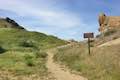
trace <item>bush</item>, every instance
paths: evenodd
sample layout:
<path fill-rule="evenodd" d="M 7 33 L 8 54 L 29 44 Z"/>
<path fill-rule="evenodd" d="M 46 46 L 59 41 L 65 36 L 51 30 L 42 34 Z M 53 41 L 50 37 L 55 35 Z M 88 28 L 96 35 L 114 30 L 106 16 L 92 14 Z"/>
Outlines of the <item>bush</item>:
<path fill-rule="evenodd" d="M 39 51 L 41 52 L 36 52 L 35 54 L 37 59 L 38 58 L 46 58 L 47 57 L 47 53 L 43 52 L 45 51 Z"/>
<path fill-rule="evenodd" d="M 35 65 L 33 60 L 32 59 L 28 59 L 26 62 L 27 66 L 30 66 L 31 67 Z"/>
<path fill-rule="evenodd" d="M 32 55 L 26 54 L 24 56 L 25 60 L 32 59 L 34 57 Z"/>
<path fill-rule="evenodd" d="M 6 50 L 0 46 L 0 53 L 4 53 Z"/>
<path fill-rule="evenodd" d="M 24 56 L 26 61 L 27 66 L 30 66 L 31 67 L 35 65 L 33 59 L 34 57 L 31 55 L 27 54 Z"/>
<path fill-rule="evenodd" d="M 113 39 L 114 40 L 120 37 L 114 36 Z"/>
<path fill-rule="evenodd" d="M 35 47 L 34 43 L 31 41 L 24 41 L 20 43 L 20 46 L 25 47 Z"/>
<path fill-rule="evenodd" d="M 113 29 L 114 30 L 109 30 L 103 34 L 105 35 L 103 36 L 107 36 L 111 35 L 117 31 Z"/>

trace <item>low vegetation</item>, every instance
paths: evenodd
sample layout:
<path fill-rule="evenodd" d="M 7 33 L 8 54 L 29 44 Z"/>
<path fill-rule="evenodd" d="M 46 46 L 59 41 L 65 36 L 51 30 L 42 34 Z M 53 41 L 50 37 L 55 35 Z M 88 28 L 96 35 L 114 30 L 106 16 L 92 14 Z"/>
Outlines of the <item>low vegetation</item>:
<path fill-rule="evenodd" d="M 65 65 L 69 68 L 74 72 L 75 70 L 79 75 L 79 71 L 81 76 L 82 75 L 88 78 L 88 80 L 120 80 L 120 62 L 119 64 L 120 58 L 119 59 L 120 55 L 120 45 L 108 46 L 100 48 L 94 47 L 93 47 L 91 52 L 93 53 L 90 55 L 88 54 L 87 45 L 83 44 L 81 44 L 77 45 L 73 46 L 75 47 L 71 46 L 65 48 L 59 49 L 58 49 L 54 57 L 54 60 L 60 63 L 61 64 Z"/>
<path fill-rule="evenodd" d="M 114 29 L 113 30 L 109 30 L 103 34 L 105 35 L 103 36 L 109 36 L 117 32 L 118 31 Z"/>
<path fill-rule="evenodd" d="M 95 44 L 98 45 L 102 44 L 106 42 L 120 38 L 120 29 L 119 28 L 117 29 L 112 29 L 105 32 L 97 35 L 96 37 Z"/>
<path fill-rule="evenodd" d="M 4 48 L 0 46 L 0 54 L 4 53 L 6 50 Z"/>
<path fill-rule="evenodd" d="M 16 74 L 25 75 L 32 74 L 37 72 L 46 71 L 45 63 L 46 59 L 47 58 L 41 58 L 43 57 L 36 58 L 35 53 L 33 52 L 29 52 L 25 51 L 27 52 L 17 51 L 11 50 L 9 51 L 5 52 L 7 53 L 1 54 L 0 55 L 0 69 L 2 70 L 14 72 Z M 40 52 L 39 55 L 41 54 Z"/>
<path fill-rule="evenodd" d="M 19 79 L 24 80 L 44 80 L 49 79 L 49 77 L 46 65 L 47 55 L 45 51 L 46 49 L 54 47 L 65 44 L 65 41 L 63 40 L 58 39 L 57 37 L 46 35 L 42 33 L 35 32 L 31 32 L 24 30 L 8 28 L 1 28 L 0 31 L 0 80 L 21 80 Z M 13 76 L 12 78 L 9 76 Z M 6 74 L 1 74 L 4 73 Z M 15 78 L 17 79 L 14 79 Z"/>
<path fill-rule="evenodd" d="M 35 32 L 31 32 L 23 30 L 14 29 L 8 28 L 1 28 L 0 31 L 0 46 L 2 46 L 2 47 L 10 49 L 24 47 L 32 47 L 36 48 L 37 45 L 39 48 L 45 49 L 53 47 L 60 45 L 66 44 L 65 43 L 65 41 L 63 40 L 58 39 L 57 37 L 51 36 L 41 33 Z"/>

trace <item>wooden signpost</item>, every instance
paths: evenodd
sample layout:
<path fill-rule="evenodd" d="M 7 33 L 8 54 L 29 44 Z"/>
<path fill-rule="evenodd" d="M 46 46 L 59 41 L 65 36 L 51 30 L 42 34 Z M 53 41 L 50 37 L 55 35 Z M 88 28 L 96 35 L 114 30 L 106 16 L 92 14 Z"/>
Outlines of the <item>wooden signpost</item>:
<path fill-rule="evenodd" d="M 90 38 L 94 38 L 94 33 L 84 33 L 84 38 L 88 38 L 88 50 L 89 56 L 91 54 L 90 47 Z"/>

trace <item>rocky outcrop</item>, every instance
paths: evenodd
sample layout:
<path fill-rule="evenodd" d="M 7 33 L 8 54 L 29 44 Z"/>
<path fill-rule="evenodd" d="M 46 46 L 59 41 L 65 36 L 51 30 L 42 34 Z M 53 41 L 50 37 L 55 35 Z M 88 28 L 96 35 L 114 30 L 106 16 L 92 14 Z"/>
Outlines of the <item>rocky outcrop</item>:
<path fill-rule="evenodd" d="M 99 26 L 100 26 L 99 30 L 101 33 L 104 32 L 108 31 L 108 30 L 120 28 L 120 16 L 107 16 L 103 13 L 99 15 Z"/>
<path fill-rule="evenodd" d="M 21 29 L 26 30 L 16 22 L 8 17 L 5 18 L 0 18 L 0 28 L 10 28 Z"/>

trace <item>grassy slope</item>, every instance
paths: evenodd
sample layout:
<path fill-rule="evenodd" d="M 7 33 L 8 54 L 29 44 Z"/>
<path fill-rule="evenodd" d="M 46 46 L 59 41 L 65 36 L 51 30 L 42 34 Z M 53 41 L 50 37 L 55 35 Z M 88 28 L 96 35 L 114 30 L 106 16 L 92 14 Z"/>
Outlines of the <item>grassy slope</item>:
<path fill-rule="evenodd" d="M 120 38 L 120 28 L 116 28 L 118 29 L 113 29 L 106 32 L 102 33 L 98 35 L 97 36 L 96 41 L 95 39 L 95 44 L 98 45 L 102 44 L 109 41 L 114 40 L 118 38 Z"/>
<path fill-rule="evenodd" d="M 2 77 L 2 80 L 7 78 L 9 79 L 13 79 L 8 77 L 8 74 L 6 75 L 2 74 L 2 71 L 7 71 L 9 73 L 10 72 L 9 76 L 10 75 L 15 77 L 22 76 L 22 78 L 23 78 L 27 75 L 29 75 L 29 76 L 34 74 L 36 76 L 33 76 L 35 80 L 42 76 L 47 75 L 47 69 L 45 65 L 47 57 L 47 55 L 44 51 L 45 49 L 61 45 L 65 44 L 65 41 L 59 39 L 55 37 L 46 35 L 42 33 L 34 32 L 29 32 L 24 30 L 20 30 L 7 28 L 1 28 L 0 31 L 0 46 L 5 49 L 5 52 L 0 54 L 0 80 Z M 25 45 L 27 42 L 27 46 Z M 26 80 L 26 79 L 22 79 L 22 80 Z M 29 80 L 32 79 L 31 77 Z M 42 80 L 44 80 L 43 78 Z"/>
<path fill-rule="evenodd" d="M 88 55 L 87 50 L 87 46 L 86 46 L 82 44 L 81 45 L 77 45 L 73 47 L 68 47 L 63 49 L 59 49 L 57 53 L 56 53 L 54 57 L 55 61 L 62 62 L 60 63 L 64 64 L 69 67 L 69 68 L 78 72 L 82 72 L 82 75 L 87 77 L 90 80 L 120 80 L 120 61 L 119 63 L 120 59 L 120 45 L 116 45 L 108 47 L 97 48 L 93 48 L 92 51 L 92 55 L 90 56 Z"/>
<path fill-rule="evenodd" d="M 30 41 L 34 43 L 34 44 L 38 46 L 39 44 L 39 47 L 44 48 L 54 47 L 55 46 L 64 44 L 64 41 L 52 36 L 49 36 L 42 33 L 34 32 L 30 32 L 22 30 L 10 29 L 0 29 L 0 45 L 2 45 L 7 48 L 8 47 L 9 48 L 13 48 L 17 46 L 19 47 L 20 44 L 24 41 Z"/>

